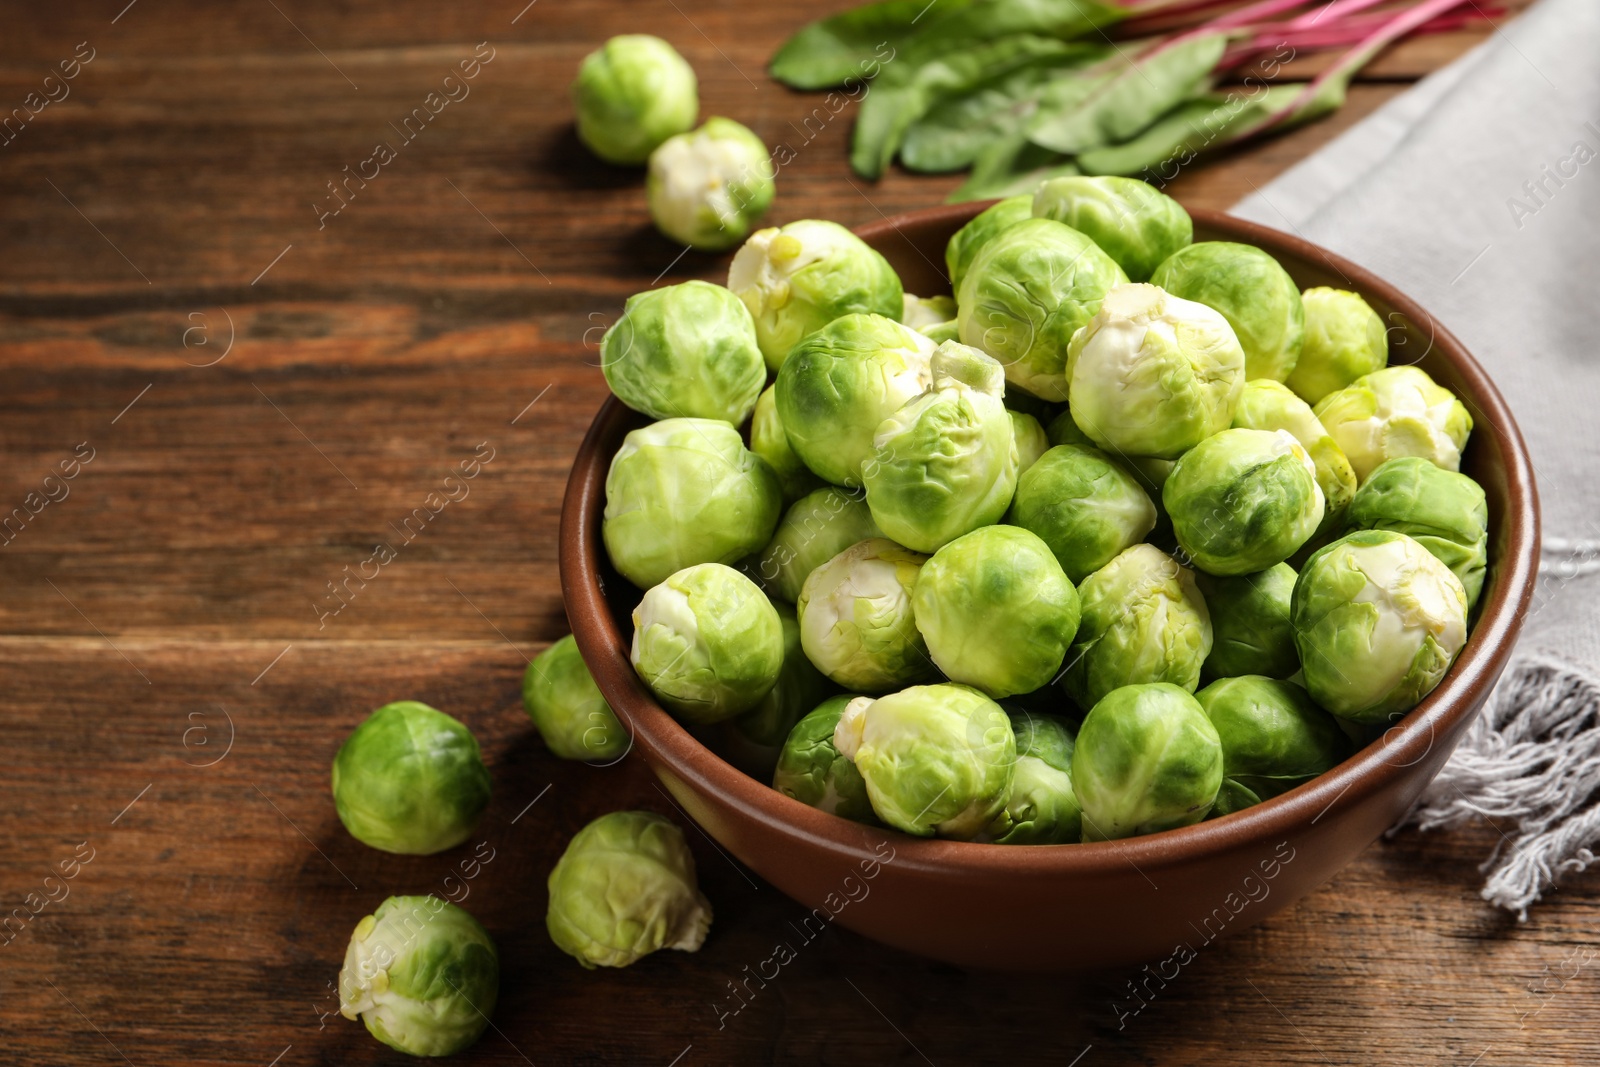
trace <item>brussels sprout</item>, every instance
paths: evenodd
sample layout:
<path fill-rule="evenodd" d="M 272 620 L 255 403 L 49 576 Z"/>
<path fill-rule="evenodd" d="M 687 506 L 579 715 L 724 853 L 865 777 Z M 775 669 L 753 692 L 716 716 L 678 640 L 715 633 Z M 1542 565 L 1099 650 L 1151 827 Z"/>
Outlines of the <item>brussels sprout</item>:
<path fill-rule="evenodd" d="M 1129 547 L 1142 541 L 1155 525 L 1157 512 L 1149 496 L 1134 477 L 1096 448 L 1058 444 L 1021 474 L 1008 521 L 1041 537 L 1071 580 L 1078 583 Z"/>
<path fill-rule="evenodd" d="M 1195 695 L 1216 730 L 1222 746 L 1223 780 L 1212 814 L 1223 816 L 1276 796 L 1333 768 L 1349 754 L 1351 745 L 1333 717 L 1316 705 L 1300 685 L 1261 676 L 1238 676 L 1214 681 Z"/>
<path fill-rule="evenodd" d="M 946 247 L 945 261 L 953 292 L 959 293 L 962 282 L 969 267 L 980 249 L 1001 231 L 1032 217 L 1032 194 L 1009 197 L 994 204 L 973 218 L 952 236 Z"/>
<path fill-rule="evenodd" d="M 1249 245 L 1216 241 L 1192 244 L 1169 257 L 1153 272 L 1150 281 L 1176 296 L 1207 305 L 1222 314 L 1232 328 L 1245 355 L 1246 377 L 1285 380 L 1294 369 L 1303 345 L 1304 313 L 1299 289 L 1281 265 L 1267 252 Z"/>
<path fill-rule="evenodd" d="M 777 370 L 800 339 L 846 314 L 870 313 L 896 320 L 904 308 L 901 282 L 884 257 L 838 223 L 819 220 L 800 220 L 778 228 L 765 228 L 754 233 L 736 253 L 730 267 L 728 286 L 747 305 L 755 321 L 758 341 L 770 369 Z"/>
<path fill-rule="evenodd" d="M 572 87 L 579 139 L 598 156 L 612 163 L 642 164 L 660 143 L 693 127 L 698 110 L 697 81 L 692 68 L 671 45 L 657 37 L 641 34 L 616 36 L 585 58 Z"/>
<path fill-rule="evenodd" d="M 1193 241 L 1193 224 L 1187 212 L 1175 201 L 1144 181 L 1122 177 L 1057 177 L 1043 182 L 1033 196 L 1032 215 L 1059 221 L 1085 234 L 1117 262 L 1131 281 L 1144 283 L 1163 261 Z"/>
<path fill-rule="evenodd" d="M 583 660 L 572 635 L 566 635 L 530 661 L 523 678 L 522 695 L 525 710 L 551 752 L 559 758 L 573 760 L 609 760 L 626 752 L 632 740 L 599 690 Z"/>
<path fill-rule="evenodd" d="M 339 977 L 340 1013 L 349 1020 L 360 1018 L 370 1034 L 389 1047 L 414 1056 L 448 1056 L 470 1047 L 487 1027 L 497 1001 L 499 974 L 498 950 L 484 928 L 463 908 L 431 896 L 391 896 L 354 928 Z"/>
<path fill-rule="evenodd" d="M 1224 756 L 1218 732 L 1195 697 L 1180 686 L 1159 682 L 1124 686 L 1107 693 L 1087 714 L 1077 736 L 1071 767 L 1072 785 L 1081 805 L 1084 841 L 1120 839 L 1201 822 L 1215 802 L 1223 777 Z"/>
<path fill-rule="evenodd" d="M 1285 384 L 1309 404 L 1315 404 L 1325 396 L 1386 365 L 1388 357 L 1388 337 L 1383 321 L 1361 296 L 1355 293 L 1323 287 L 1306 289 L 1302 294 L 1305 320 L 1305 336 L 1298 362 Z"/>
<path fill-rule="evenodd" d="M 842 757 L 834 743 L 834 734 L 845 707 L 857 697 L 852 693 L 830 698 L 818 706 L 795 725 L 781 751 L 773 778 L 773 787 L 784 794 L 817 809 L 857 822 L 878 823 L 866 791 L 866 784 L 854 763 Z"/>
<path fill-rule="evenodd" d="M 1436 384 L 1423 370 L 1412 366 L 1389 367 L 1361 377 L 1349 386 L 1327 395 L 1313 407 L 1314 413 L 1347 456 L 1359 480 L 1364 481 L 1382 462 L 1402 456 L 1419 456 L 1448 471 L 1458 471 L 1461 452 L 1474 425 L 1470 414 L 1452 392 Z"/>
<path fill-rule="evenodd" d="M 958 320 L 953 319 L 946 321 L 921 327 L 919 331 L 937 344 L 947 341 L 959 341 L 960 332 Z"/>
<path fill-rule="evenodd" d="M 596 818 L 574 836 L 548 877 L 547 930 L 553 942 L 587 969 L 626 966 L 664 947 L 693 953 L 701 947 L 712 923 L 712 908 L 698 887 L 694 860 L 678 827 L 658 814 L 640 811 L 618 811 Z"/>
<path fill-rule="evenodd" d="M 1288 563 L 1279 563 L 1261 572 L 1222 578 L 1199 572 L 1195 577 L 1210 616 L 1213 633 L 1213 647 L 1203 666 L 1202 677 L 1207 680 L 1246 675 L 1288 678 L 1300 669 L 1290 618 L 1291 596 L 1298 575 Z"/>
<path fill-rule="evenodd" d="M 1208 306 L 1171 296 L 1153 285 L 1139 284 L 1112 290 L 1093 319 L 1072 338 L 1066 361 L 1071 413 L 1078 427 L 1099 447 L 1116 454 L 1174 458 L 1231 424 L 1245 379 L 1244 355 L 1227 321 Z"/>
<path fill-rule="evenodd" d="M 669 138 L 650 154 L 646 188 L 648 206 L 655 225 L 667 237 L 701 250 L 721 251 L 742 241 L 773 201 L 775 171 L 766 146 L 757 135 L 737 121 L 712 116 L 698 129 Z"/>
<path fill-rule="evenodd" d="M 1451 570 L 1462 583 L 1470 612 L 1481 594 L 1487 563 L 1487 510 L 1484 490 L 1470 477 L 1441 469 L 1421 457 L 1402 457 L 1388 461 L 1373 471 L 1352 502 L 1348 518 L 1351 528 L 1388 530 L 1410 535 Z"/>
<path fill-rule="evenodd" d="M 722 420 L 737 426 L 750 415 L 767 375 L 747 309 L 725 288 L 696 280 L 638 293 L 627 300 L 622 317 L 606 331 L 601 343 L 602 370 L 612 391 L 629 407 L 657 419 L 688 417 Z"/>
<path fill-rule="evenodd" d="M 1045 430 L 1052 446 L 1067 445 L 1076 445 L 1088 448 L 1095 448 L 1093 441 L 1079 428 L 1073 418 L 1069 409 L 1055 416 Z"/>
<path fill-rule="evenodd" d="M 707 562 L 733 563 L 756 551 L 769 542 L 783 506 L 779 481 L 767 464 L 746 449 L 737 431 L 726 422 L 698 419 L 667 419 L 630 432 L 612 460 L 607 479 L 602 535 L 610 559 L 619 573 L 641 589 L 653 586 L 684 567 Z"/>
<path fill-rule="evenodd" d="M 1107 293 L 1128 280 L 1116 263 L 1083 234 L 1050 219 L 1029 219 L 1011 226 L 983 245 L 969 267 L 958 291 L 960 340 L 991 355 L 1003 365 L 1007 381 L 1043 400 L 1058 402 L 1069 399 L 1064 366 L 1069 340 L 1098 312 Z"/>
<path fill-rule="evenodd" d="M 1163 502 L 1182 550 L 1201 570 L 1224 576 L 1254 573 L 1287 559 L 1314 533 L 1322 521 L 1325 503 L 1316 479 L 1316 468 L 1303 446 L 1287 431 L 1228 429 L 1208 438 L 1180 457 L 1163 487 Z"/>
<path fill-rule="evenodd" d="M 646 592 L 632 614 L 634 630 L 630 656 L 633 667 L 664 706 L 692 724 L 711 724 L 753 709 L 777 683 L 784 658 L 782 622 L 771 602 L 750 579 L 723 564 L 707 563 L 680 570 Z"/>
<path fill-rule="evenodd" d="M 424 703 L 401 700 L 376 709 L 342 744 L 332 764 L 331 787 L 339 819 L 352 836 L 374 848 L 395 854 L 426 855 L 454 847 L 472 835 L 490 799 L 491 779 L 474 736 L 464 724 Z"/>
<path fill-rule="evenodd" d="M 1315 536 L 1337 531 L 1342 525 L 1345 513 L 1357 487 L 1355 474 L 1348 460 L 1306 403 L 1284 385 L 1267 378 L 1246 382 L 1235 416 L 1233 427 L 1266 431 L 1284 430 L 1293 435 L 1306 450 L 1316 468 L 1316 481 L 1324 496 L 1324 517 Z"/>
<path fill-rule="evenodd" d="M 1048 684 L 1056 674 L 1079 624 L 1078 594 L 1044 541 L 1029 531 L 1013 526 L 995 525 L 977 529 L 942 546 L 918 573 L 913 599 L 915 621 L 926 642 L 931 659 L 951 681 L 969 685 L 995 698 L 1030 692 Z"/>
<path fill-rule="evenodd" d="M 868 539 L 882 536 L 863 498 L 830 486 L 810 493 L 788 509 L 767 547 L 761 553 L 754 566 L 759 581 L 773 595 L 791 603 L 798 602 L 804 582 L 814 570 L 851 546 Z"/>
<path fill-rule="evenodd" d="M 785 502 L 791 503 L 819 489 L 824 483 L 804 463 L 791 447 L 776 406 L 776 386 L 772 385 L 761 393 L 755 404 L 750 433 L 750 450 L 768 464 L 777 476 Z"/>
<path fill-rule="evenodd" d="M 905 404 L 879 425 L 873 440 L 875 454 L 862 465 L 862 477 L 873 518 L 888 537 L 916 551 L 931 552 L 967 532 L 998 521 L 1009 507 L 1017 484 L 1018 454 L 1009 413 L 1002 403 L 1003 372 L 996 360 L 957 342 L 945 342 L 932 357 L 933 388 Z"/>
<path fill-rule="evenodd" d="M 752 777 L 764 780 L 770 778 L 776 760 L 795 724 L 833 689 L 803 653 L 797 617 L 793 607 L 777 602 L 774 607 L 779 616 L 782 628 L 783 659 L 777 682 L 764 698 L 750 711 L 720 724 L 717 751 L 730 763 Z"/>
<path fill-rule="evenodd" d="M 940 684 L 914 687 L 876 699 L 859 697 L 848 704 L 835 731 L 835 746 L 841 755 L 854 763 L 864 780 L 874 812 L 886 823 L 909 834 L 971 840 L 981 835 L 1003 808 L 1011 790 L 1016 760 L 1015 740 L 1008 716 L 998 704 L 964 685 Z"/>
<path fill-rule="evenodd" d="M 1214 640 L 1208 613 L 1191 572 L 1154 546 L 1138 543 L 1119 554 L 1107 565 L 1087 577 L 1079 587 L 1081 619 L 1078 632 L 1067 656 L 1068 667 L 1062 678 L 1062 687 L 1082 707 L 1091 708 L 1114 689 L 1138 683 L 1169 682 L 1191 692 L 1197 687 L 1201 669 Z"/>
<path fill-rule="evenodd" d="M 1009 715 L 1015 739 L 1017 757 L 1012 787 L 1004 809 L 987 830 L 994 843 L 1019 845 L 1078 843 L 1082 837 L 1082 811 L 1072 786 L 1071 764 L 1074 747 L 1073 733 L 1060 720 L 1024 711 L 1009 711 Z"/>
<path fill-rule="evenodd" d="M 1306 686 L 1317 703 L 1337 716 L 1361 723 L 1380 723 L 1410 710 L 1437 686 L 1466 641 L 1467 597 L 1458 578 L 1418 542 L 1403 534 L 1376 530 L 1354 532 L 1315 553 L 1303 568 L 1293 594 L 1291 617 Z"/>
<path fill-rule="evenodd" d="M 873 433 L 882 421 L 931 385 L 930 359 L 937 345 L 925 335 L 879 315 L 851 314 L 832 321 L 795 346 L 775 381 L 777 408 L 791 446 L 810 469 L 829 482 L 849 486 L 861 485 L 861 465 L 873 455 Z"/>
<path fill-rule="evenodd" d="M 923 331 L 930 327 L 953 320 L 958 312 L 954 297 L 944 295 L 923 298 L 907 293 L 903 297 L 903 303 L 900 321 L 910 328 Z"/>
<path fill-rule="evenodd" d="M 1017 449 L 1019 475 L 1033 465 L 1051 446 L 1045 431 L 1036 417 L 1007 408 L 1012 422 L 1013 439 Z"/>
<path fill-rule="evenodd" d="M 852 546 L 811 572 L 804 584 L 797 605 L 803 649 L 812 662 L 834 682 L 849 689 L 875 694 L 928 678 L 935 673 L 913 616 L 912 595 L 919 570 L 926 558 L 885 539 L 873 538 Z"/>

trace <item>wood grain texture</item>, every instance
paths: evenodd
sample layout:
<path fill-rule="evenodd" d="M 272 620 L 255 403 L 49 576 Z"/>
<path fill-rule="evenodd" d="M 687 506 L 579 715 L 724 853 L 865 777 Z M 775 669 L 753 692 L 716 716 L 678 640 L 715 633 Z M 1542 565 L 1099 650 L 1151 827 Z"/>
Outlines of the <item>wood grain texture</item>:
<path fill-rule="evenodd" d="M 394 698 L 424 699 L 468 721 L 486 748 L 497 792 L 478 839 L 494 850 L 465 901 L 497 938 L 506 964 L 496 1026 L 463 1063 L 786 1063 L 1505 1064 L 1590 1062 L 1600 974 L 1588 962 L 1600 894 L 1580 881 L 1518 925 L 1477 900 L 1475 865 L 1497 839 L 1493 828 L 1385 842 L 1286 915 L 1207 947 L 1163 988 L 1138 973 L 1021 980 L 930 965 L 833 929 L 807 943 L 795 930 L 801 911 L 686 827 L 718 918 L 700 954 L 664 953 L 618 973 L 584 973 L 544 936 L 545 875 L 571 833 L 603 810 L 639 805 L 677 816 L 635 756 L 605 770 L 552 760 L 521 713 L 517 683 L 527 657 L 564 631 L 552 536 L 567 463 L 604 392 L 593 344 L 627 294 L 659 281 L 721 277 L 726 258 L 685 254 L 649 229 L 638 172 L 599 166 L 575 142 L 563 93 L 579 58 L 608 34 L 648 30 L 672 39 L 700 72 L 704 113 L 729 113 L 797 154 L 781 173 L 774 222 L 818 214 L 852 225 L 941 199 L 958 179 L 893 174 L 871 186 L 846 170 L 849 113 L 806 126 L 820 100 L 766 81 L 763 60 L 803 16 L 775 6 L 729 3 L 440 5 L 282 2 L 222 10 L 198 0 L 116 2 L 10 19 L 0 54 L 0 102 L 18 103 L 84 40 L 96 50 L 62 102 L 50 105 L 0 149 L 0 471 L 0 517 L 25 508 L 0 543 L 0 661 L 8 766 L 0 781 L 0 919 L 39 903 L 50 868 L 87 851 L 66 895 L 0 932 L 0 1061 L 33 1064 L 350 1064 L 400 1061 L 336 1014 L 331 988 L 351 926 L 390 893 L 438 891 L 471 853 L 405 859 L 372 852 L 342 832 L 326 792 L 331 753 L 369 709 Z M 1173 192 L 1198 207 L 1230 204 L 1486 33 L 1487 29 L 1397 48 L 1337 118 L 1184 173 Z M 328 181 L 339 179 L 484 40 L 494 50 L 465 99 L 449 105 L 319 229 Z M 492 453 L 456 500 L 438 506 L 450 470 Z M 764 987 L 749 977 L 783 940 L 798 956 Z M 380 541 L 398 550 L 376 578 L 349 580 Z M 74 478 L 44 481 L 77 458 Z"/>

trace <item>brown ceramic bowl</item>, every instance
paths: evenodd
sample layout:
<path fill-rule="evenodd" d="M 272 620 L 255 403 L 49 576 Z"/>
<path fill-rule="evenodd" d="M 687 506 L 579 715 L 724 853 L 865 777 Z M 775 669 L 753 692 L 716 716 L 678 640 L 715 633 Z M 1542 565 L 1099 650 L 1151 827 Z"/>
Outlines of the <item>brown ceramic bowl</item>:
<path fill-rule="evenodd" d="M 599 412 L 573 464 L 562 516 L 560 564 L 567 611 L 580 649 L 606 698 L 634 732 L 645 759 L 676 801 L 725 849 L 796 901 L 816 909 L 816 925 L 832 921 L 881 942 L 957 965 L 1008 970 L 1066 970 L 1164 959 L 1261 920 L 1305 895 L 1339 870 L 1403 815 L 1444 763 L 1505 667 L 1530 597 L 1537 563 L 1539 519 L 1534 477 L 1523 440 L 1499 392 L 1468 352 L 1421 308 L 1371 273 L 1295 237 L 1217 213 L 1194 212 L 1196 240 L 1225 239 L 1257 245 L 1274 255 L 1302 287 L 1327 285 L 1360 291 L 1391 327 L 1392 362 L 1416 363 L 1463 399 L 1476 423 L 1462 466 L 1488 493 L 1491 561 L 1480 614 L 1466 647 L 1441 685 L 1385 737 L 1312 782 L 1237 814 L 1140 838 L 1083 845 L 1013 847 L 916 838 L 853 823 L 808 807 L 743 774 L 704 747 L 658 706 L 629 666 L 629 613 L 640 595 L 611 569 L 599 539 L 606 471 L 625 433 L 645 421 L 610 398 Z M 942 264 L 947 239 L 985 204 L 962 204 L 908 213 L 857 231 L 895 266 L 910 293 L 948 292 Z"/>

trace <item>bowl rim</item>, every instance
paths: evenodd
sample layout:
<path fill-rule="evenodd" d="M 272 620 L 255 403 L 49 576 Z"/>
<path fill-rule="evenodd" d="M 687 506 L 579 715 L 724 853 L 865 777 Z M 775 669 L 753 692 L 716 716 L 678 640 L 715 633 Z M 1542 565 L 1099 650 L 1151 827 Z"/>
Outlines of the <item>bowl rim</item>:
<path fill-rule="evenodd" d="M 1465 646 L 1439 687 L 1386 733 L 1330 771 L 1274 798 L 1225 817 L 1139 837 L 1102 842 L 1012 848 L 894 833 L 895 866 L 951 878 L 1090 875 L 1131 865 L 1142 872 L 1182 864 L 1204 856 L 1266 846 L 1304 831 L 1344 799 L 1352 806 L 1383 790 L 1428 755 L 1437 736 L 1447 736 L 1475 712 L 1510 658 L 1533 591 L 1539 552 L 1539 506 L 1531 458 L 1506 401 L 1464 345 L 1413 300 L 1366 269 L 1297 236 L 1219 212 L 1196 209 L 1189 212 L 1200 228 L 1226 232 L 1241 241 L 1327 264 L 1360 292 L 1376 296 L 1412 323 L 1429 323 L 1434 345 L 1471 389 L 1475 428 L 1500 435 L 1508 502 L 1502 521 L 1504 545 L 1497 576 Z M 635 415 L 611 395 L 596 414 L 574 460 L 562 508 L 559 550 L 560 577 L 569 623 L 594 680 L 655 768 L 698 793 L 712 795 L 766 832 L 833 851 L 849 862 L 877 859 L 886 832 L 812 808 L 723 761 L 659 706 L 636 674 L 599 580 L 600 522 L 610 455 L 601 456 L 601 443 Z M 901 226 L 964 221 L 995 201 L 977 201 L 908 211 L 858 228 L 853 232 L 877 247 L 895 235 L 913 244 Z"/>

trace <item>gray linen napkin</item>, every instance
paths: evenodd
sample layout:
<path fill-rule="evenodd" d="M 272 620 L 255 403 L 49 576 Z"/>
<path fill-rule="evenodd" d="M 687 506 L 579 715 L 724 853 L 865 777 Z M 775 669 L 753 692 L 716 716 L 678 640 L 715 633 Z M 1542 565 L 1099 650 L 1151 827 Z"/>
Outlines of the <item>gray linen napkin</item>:
<path fill-rule="evenodd" d="M 1600 828 L 1600 502 L 1595 486 L 1600 469 L 1600 107 L 1600 4 L 1593 0 L 1543 0 L 1472 53 L 1430 77 L 1234 208 L 1235 214 L 1304 236 L 1364 265 L 1414 297 L 1473 351 L 1505 394 L 1531 449 L 1543 507 L 1544 537 L 1540 584 L 1515 658 L 1485 711 L 1409 819 L 1424 828 L 1447 827 L 1488 814 L 1516 827 L 1486 863 L 1485 899 L 1526 917 L 1526 908 L 1561 877 L 1594 863 Z"/>

